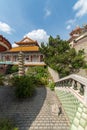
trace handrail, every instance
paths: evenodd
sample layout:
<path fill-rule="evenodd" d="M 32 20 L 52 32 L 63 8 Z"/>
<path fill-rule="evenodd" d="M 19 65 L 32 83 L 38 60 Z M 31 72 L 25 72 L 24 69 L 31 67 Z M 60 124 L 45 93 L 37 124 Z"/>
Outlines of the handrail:
<path fill-rule="evenodd" d="M 60 79 L 56 82 L 55 83 L 66 80 L 70 79 L 74 79 L 73 80 L 78 82 L 84 85 L 85 86 L 87 86 L 87 79 L 86 78 L 75 74 L 72 74 L 70 75 Z"/>
<path fill-rule="evenodd" d="M 85 104 L 87 105 L 87 78 L 74 74 L 72 74 L 70 75 L 60 79 L 56 82 L 55 83 L 58 88 L 58 84 L 60 86 L 61 84 L 61 87 L 66 86 L 68 87 L 70 83 L 71 88 L 74 90 L 75 94 L 78 89 L 80 91 L 76 94 L 83 95 L 84 98 L 83 99 Z M 79 89 L 77 82 L 78 84 L 79 82 L 80 87 Z"/>

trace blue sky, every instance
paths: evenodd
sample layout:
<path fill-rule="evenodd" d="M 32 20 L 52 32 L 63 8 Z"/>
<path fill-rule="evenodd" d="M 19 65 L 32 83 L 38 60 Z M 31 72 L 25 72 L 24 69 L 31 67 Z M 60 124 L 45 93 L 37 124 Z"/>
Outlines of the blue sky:
<path fill-rule="evenodd" d="M 56 35 L 60 35 L 61 38 L 67 40 L 69 37 L 69 33 L 77 26 L 82 26 L 82 25 L 87 23 L 87 0 L 0 0 L 0 34 L 7 38 L 13 45 L 14 41 L 16 41 L 16 42 L 21 40 L 26 35 L 33 39 L 38 41 L 39 42 L 46 42 L 49 36 L 51 35 L 54 37 L 56 37 Z"/>

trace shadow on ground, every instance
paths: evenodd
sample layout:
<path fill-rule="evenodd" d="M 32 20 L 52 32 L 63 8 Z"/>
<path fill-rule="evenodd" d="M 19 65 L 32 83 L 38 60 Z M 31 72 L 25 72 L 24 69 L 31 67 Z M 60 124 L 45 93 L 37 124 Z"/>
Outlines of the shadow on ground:
<path fill-rule="evenodd" d="M 43 105 L 44 101 L 46 97 L 46 89 L 45 87 L 41 87 L 36 89 L 36 94 L 31 98 L 19 101 L 15 98 L 14 91 L 14 89 L 10 87 L 1 87 L 0 90 L 0 118 L 8 118 L 14 120 L 15 123 L 18 128 L 19 126 L 19 130 L 28 130 L 29 128 L 32 124 L 39 113 Z"/>

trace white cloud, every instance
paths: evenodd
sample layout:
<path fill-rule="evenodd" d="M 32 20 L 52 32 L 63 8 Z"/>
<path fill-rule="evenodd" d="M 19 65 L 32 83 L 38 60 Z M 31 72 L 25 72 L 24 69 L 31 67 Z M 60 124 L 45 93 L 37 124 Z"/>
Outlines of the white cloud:
<path fill-rule="evenodd" d="M 68 30 L 71 29 L 71 25 L 67 25 L 66 29 Z"/>
<path fill-rule="evenodd" d="M 47 17 L 51 15 L 51 11 L 49 9 L 45 9 L 45 17 Z"/>
<path fill-rule="evenodd" d="M 71 19 L 69 20 L 65 23 L 73 25 L 76 21 L 76 19 Z"/>
<path fill-rule="evenodd" d="M 0 21 L 0 31 L 10 34 L 11 34 L 12 29 L 9 25 L 5 23 Z"/>
<path fill-rule="evenodd" d="M 41 42 L 47 43 L 48 41 L 49 36 L 45 30 L 43 29 L 36 29 L 38 30 L 34 30 L 28 33 L 23 37 L 26 37 L 27 36 L 33 40 L 36 40 L 39 44 L 39 46 Z"/>
<path fill-rule="evenodd" d="M 70 29 L 72 25 L 76 25 L 76 20 L 77 22 L 78 18 L 83 16 L 87 14 L 87 0 L 76 0 L 78 1 L 74 4 L 73 9 L 75 11 L 76 11 L 75 17 L 74 18 L 69 20 L 66 22 L 67 26 L 66 29 Z"/>
<path fill-rule="evenodd" d="M 74 18 L 75 19 L 71 19 L 66 22 L 67 26 L 66 27 L 67 30 L 71 29 L 72 25 L 75 25 L 76 19 Z"/>
<path fill-rule="evenodd" d="M 51 2 L 50 4 L 51 1 L 50 0 L 46 0 L 44 10 L 44 18 L 45 18 L 49 17 L 52 13 L 51 8 L 50 10 L 50 6 Z"/>
<path fill-rule="evenodd" d="M 13 42 L 12 47 L 18 47 L 18 45 L 14 43 Z"/>
<path fill-rule="evenodd" d="M 76 16 L 77 17 L 81 17 L 85 15 L 86 13 L 87 15 L 87 0 L 78 0 L 73 7 L 73 10 L 77 11 Z"/>

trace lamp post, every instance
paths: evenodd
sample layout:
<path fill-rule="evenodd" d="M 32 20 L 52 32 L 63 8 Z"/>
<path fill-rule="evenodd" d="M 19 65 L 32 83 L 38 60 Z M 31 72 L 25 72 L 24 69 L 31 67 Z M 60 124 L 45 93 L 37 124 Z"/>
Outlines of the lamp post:
<path fill-rule="evenodd" d="M 18 62 L 19 70 L 19 76 L 24 76 L 25 73 L 24 68 L 24 58 L 23 53 L 24 52 L 20 51 L 18 56 L 19 58 L 19 64 Z"/>

